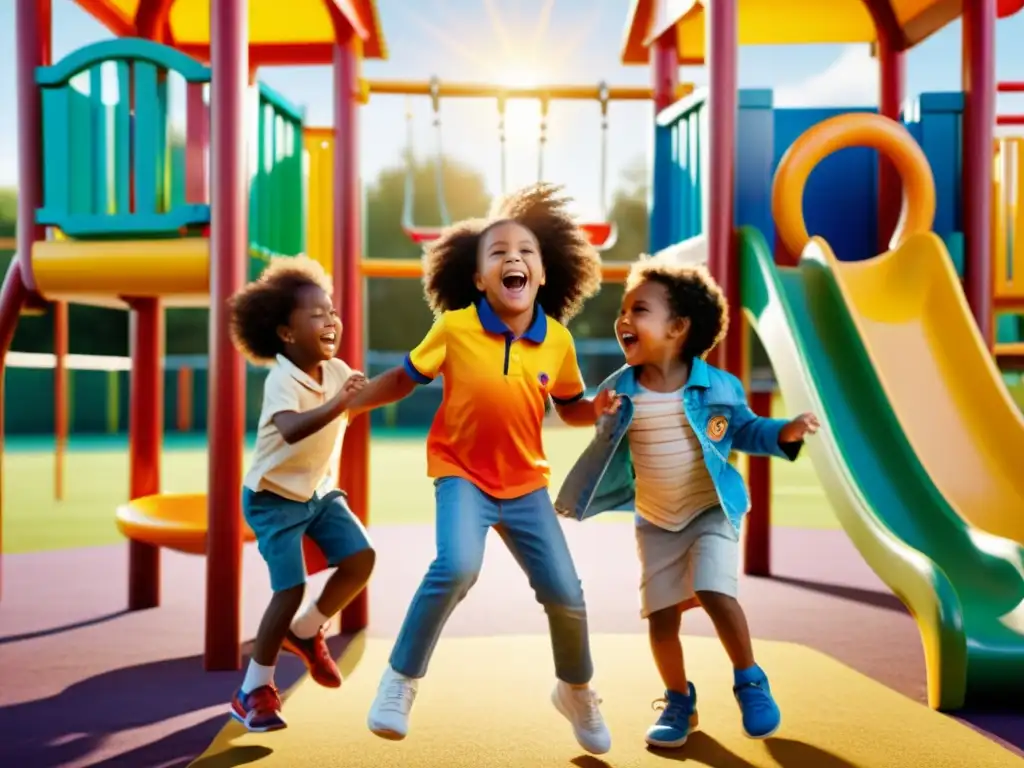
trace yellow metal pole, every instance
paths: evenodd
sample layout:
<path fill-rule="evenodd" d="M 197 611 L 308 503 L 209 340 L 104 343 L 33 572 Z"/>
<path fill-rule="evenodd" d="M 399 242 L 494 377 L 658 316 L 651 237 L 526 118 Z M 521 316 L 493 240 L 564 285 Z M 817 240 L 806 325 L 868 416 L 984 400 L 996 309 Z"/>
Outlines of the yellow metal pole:
<path fill-rule="evenodd" d="M 463 83 L 439 81 L 438 97 L 443 98 L 494 98 L 517 99 L 582 100 L 600 101 L 602 93 L 600 85 L 548 85 L 532 87 L 510 87 L 487 83 Z M 394 95 L 431 96 L 431 81 L 391 80 L 364 80 L 364 91 L 370 95 Z M 607 90 L 607 98 L 612 101 L 643 101 L 652 99 L 652 88 L 644 86 L 610 86 Z M 677 94 L 678 99 L 693 92 L 693 84 L 680 84 Z"/>

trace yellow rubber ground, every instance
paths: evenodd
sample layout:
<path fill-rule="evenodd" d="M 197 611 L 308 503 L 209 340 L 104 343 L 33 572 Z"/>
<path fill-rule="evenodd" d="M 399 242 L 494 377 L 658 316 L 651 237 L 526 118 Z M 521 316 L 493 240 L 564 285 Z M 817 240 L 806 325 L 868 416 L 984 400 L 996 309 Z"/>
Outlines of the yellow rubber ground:
<path fill-rule="evenodd" d="M 650 707 L 660 688 L 644 635 L 601 635 L 591 638 L 597 673 L 595 680 L 614 741 L 611 752 L 598 758 L 585 755 L 575 742 L 570 727 L 549 703 L 554 674 L 548 637 L 442 638 L 416 701 L 409 738 L 400 743 L 375 738 L 366 728 L 365 719 L 392 644 L 390 640 L 355 640 L 340 663 L 347 680 L 341 690 L 322 689 L 305 677 L 287 694 L 284 709 L 290 728 L 270 734 L 249 734 L 230 720 L 194 768 L 225 768 L 238 765 L 361 768 L 541 768 L 548 765 L 572 768 L 625 768 L 668 765 L 683 760 L 688 766 L 806 768 L 958 768 L 1019 767 L 1022 760 L 964 725 L 915 702 L 817 651 L 784 642 L 756 642 L 758 661 L 768 671 L 784 717 L 777 737 L 760 743 L 744 738 L 731 688 L 731 668 L 719 643 L 713 638 L 689 637 L 684 639 L 689 675 L 698 689 L 700 728 L 677 753 L 648 751 L 642 737 L 656 715 Z"/>

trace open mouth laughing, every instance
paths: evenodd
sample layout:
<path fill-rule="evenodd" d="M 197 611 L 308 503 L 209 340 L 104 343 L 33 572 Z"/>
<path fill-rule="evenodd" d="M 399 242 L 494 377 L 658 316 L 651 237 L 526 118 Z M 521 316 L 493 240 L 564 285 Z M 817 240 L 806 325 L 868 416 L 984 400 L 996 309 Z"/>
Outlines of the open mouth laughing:
<path fill-rule="evenodd" d="M 526 273 L 521 270 L 511 270 L 502 275 L 502 284 L 505 289 L 514 295 L 522 292 L 526 288 L 528 281 Z"/>
<path fill-rule="evenodd" d="M 332 349 L 335 347 L 337 340 L 337 331 L 333 329 L 322 332 L 320 336 L 320 341 L 323 346 Z"/>

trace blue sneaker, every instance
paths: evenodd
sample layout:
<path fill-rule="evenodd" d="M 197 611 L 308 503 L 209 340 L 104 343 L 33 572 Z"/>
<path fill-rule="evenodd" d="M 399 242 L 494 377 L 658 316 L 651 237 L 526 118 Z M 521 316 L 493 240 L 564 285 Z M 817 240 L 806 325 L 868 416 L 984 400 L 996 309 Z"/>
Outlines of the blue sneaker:
<path fill-rule="evenodd" d="M 781 722 L 781 713 L 772 695 L 767 677 L 759 666 L 755 665 L 747 669 L 734 671 L 734 694 L 741 708 L 743 729 L 746 736 L 753 739 L 766 739 L 778 732 Z"/>
<path fill-rule="evenodd" d="M 662 710 L 657 722 L 648 729 L 645 739 L 648 745 L 663 748 L 677 748 L 684 745 L 691 731 L 697 728 L 698 722 L 696 710 L 696 692 L 693 683 L 688 683 L 688 695 L 666 689 L 665 697 L 654 702 L 654 708 Z"/>

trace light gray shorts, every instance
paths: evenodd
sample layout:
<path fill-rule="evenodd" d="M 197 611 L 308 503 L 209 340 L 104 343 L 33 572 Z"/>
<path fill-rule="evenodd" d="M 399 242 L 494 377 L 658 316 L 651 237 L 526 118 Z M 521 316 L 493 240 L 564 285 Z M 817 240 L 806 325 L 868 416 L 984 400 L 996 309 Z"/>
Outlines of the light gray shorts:
<path fill-rule="evenodd" d="M 722 509 L 717 506 L 698 514 L 685 528 L 676 532 L 665 530 L 640 517 L 636 516 L 636 533 L 638 553 L 642 568 L 640 591 L 641 605 L 641 617 L 646 619 L 655 611 L 681 604 L 684 610 L 696 606 L 696 592 L 709 591 L 736 597 L 738 592 L 739 536 Z"/>

